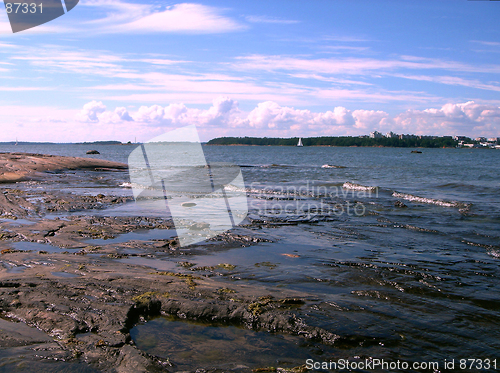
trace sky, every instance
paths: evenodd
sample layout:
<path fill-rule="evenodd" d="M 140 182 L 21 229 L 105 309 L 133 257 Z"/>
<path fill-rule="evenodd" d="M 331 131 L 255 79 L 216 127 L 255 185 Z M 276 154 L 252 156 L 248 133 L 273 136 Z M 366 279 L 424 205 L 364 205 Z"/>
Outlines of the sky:
<path fill-rule="evenodd" d="M 294 137 L 364 135 L 374 131 L 424 135 L 454 135 L 500 137 L 500 1 L 383 1 L 361 0 L 207 1 L 183 3 L 172 1 L 81 0 L 75 8 L 60 18 L 29 30 L 13 34 L 3 4 L 0 12 L 0 140 L 71 142 L 108 140 L 145 141 L 174 129 L 195 123 L 202 141 L 221 136 Z"/>

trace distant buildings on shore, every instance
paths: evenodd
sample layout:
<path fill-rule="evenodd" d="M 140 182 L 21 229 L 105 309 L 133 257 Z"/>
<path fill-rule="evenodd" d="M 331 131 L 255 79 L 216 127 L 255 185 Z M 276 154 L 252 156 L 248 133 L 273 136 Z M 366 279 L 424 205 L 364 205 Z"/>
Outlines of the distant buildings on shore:
<path fill-rule="evenodd" d="M 478 148 L 493 148 L 500 149 L 500 137 L 492 137 L 488 138 L 484 137 L 477 137 L 473 139 L 463 136 L 455 136 L 454 138 L 458 143 L 457 147 Z"/>
<path fill-rule="evenodd" d="M 385 135 L 377 131 L 373 131 L 369 135 L 351 136 L 326 136 L 302 138 L 303 146 L 310 146 L 358 147 L 389 147 L 454 148 L 465 148 L 500 149 L 500 138 L 477 138 L 473 139 L 465 136 L 436 136 L 405 134 L 398 134 L 391 132 L 386 133 Z M 212 138 L 206 145 L 236 145 L 259 146 L 296 146 L 299 138 L 295 137 L 289 138 L 230 137 Z"/>
<path fill-rule="evenodd" d="M 373 131 L 368 136 L 364 135 L 358 137 L 363 138 L 370 138 L 374 139 L 387 138 L 396 138 L 401 140 L 406 139 L 428 139 L 447 138 L 452 139 L 458 142 L 457 147 L 478 148 L 493 148 L 500 149 L 500 137 L 477 137 L 473 139 L 466 136 L 431 136 L 408 134 L 398 134 L 391 132 L 386 133 L 385 135 L 377 131 Z"/>
<path fill-rule="evenodd" d="M 380 138 L 395 138 L 403 140 L 404 139 L 427 139 L 448 138 L 452 139 L 452 136 L 429 136 L 425 135 L 403 134 L 397 134 L 392 132 L 392 131 L 385 134 L 385 135 L 377 131 L 372 131 L 369 136 L 364 135 L 359 137 Z"/>
<path fill-rule="evenodd" d="M 383 137 L 382 133 L 381 133 L 377 131 L 373 131 L 375 132 L 371 132 L 369 136 L 371 138 L 381 138 Z"/>

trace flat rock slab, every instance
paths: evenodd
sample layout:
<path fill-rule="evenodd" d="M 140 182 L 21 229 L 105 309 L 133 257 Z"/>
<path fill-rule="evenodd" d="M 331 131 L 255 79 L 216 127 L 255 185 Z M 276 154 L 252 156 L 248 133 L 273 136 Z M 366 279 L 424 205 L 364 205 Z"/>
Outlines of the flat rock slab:
<path fill-rule="evenodd" d="M 123 163 L 91 158 L 73 157 L 27 153 L 0 153 L 0 183 L 7 183 L 28 180 L 40 175 L 40 173 L 48 171 L 55 171 L 71 169 L 100 169 L 100 168 L 112 170 L 113 169 L 128 169 L 127 165 Z"/>
<path fill-rule="evenodd" d="M 13 322 L 2 319 L 0 319 L 0 347 L 6 347 L 23 346 L 37 343 L 52 342 L 53 340 L 45 333 L 35 328 L 27 326 L 26 324 L 19 322 Z"/>

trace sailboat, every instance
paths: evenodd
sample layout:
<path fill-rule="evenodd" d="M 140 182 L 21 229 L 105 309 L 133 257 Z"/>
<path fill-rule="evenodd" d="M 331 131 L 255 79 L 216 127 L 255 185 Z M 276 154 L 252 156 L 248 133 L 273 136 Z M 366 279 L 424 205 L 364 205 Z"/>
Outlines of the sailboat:
<path fill-rule="evenodd" d="M 303 147 L 302 141 L 300 137 L 297 145 L 297 147 Z"/>

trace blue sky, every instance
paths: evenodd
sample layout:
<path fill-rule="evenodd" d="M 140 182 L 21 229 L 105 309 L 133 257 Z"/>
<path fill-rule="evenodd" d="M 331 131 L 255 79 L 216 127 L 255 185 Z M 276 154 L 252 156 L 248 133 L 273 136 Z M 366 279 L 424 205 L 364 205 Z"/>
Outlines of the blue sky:
<path fill-rule="evenodd" d="M 268 1 L 210 1 L 187 3 L 161 1 L 81 0 L 79 5 L 67 14 L 42 26 L 13 35 L 4 9 L 0 9 L 0 124 L 4 130 L 0 134 L 0 141 L 37 141 L 146 140 L 162 133 L 189 124 L 197 124 L 202 141 L 219 136 L 299 136 L 360 135 L 373 131 L 441 135 L 500 136 L 500 2 L 478 1 Z"/>

